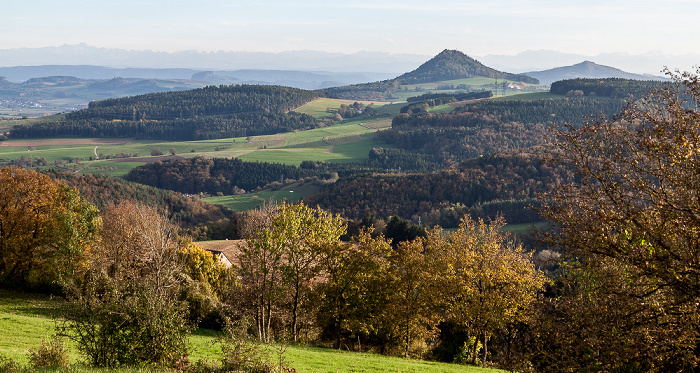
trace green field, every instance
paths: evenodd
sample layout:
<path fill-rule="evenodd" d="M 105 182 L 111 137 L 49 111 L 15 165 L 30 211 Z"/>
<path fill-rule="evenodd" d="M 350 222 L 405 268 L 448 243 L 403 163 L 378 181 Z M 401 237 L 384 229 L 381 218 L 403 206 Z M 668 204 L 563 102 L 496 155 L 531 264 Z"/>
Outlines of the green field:
<path fill-rule="evenodd" d="M 519 234 L 524 234 L 533 232 L 535 230 L 540 230 L 545 229 L 549 226 L 549 222 L 543 221 L 542 222 L 532 223 L 512 224 L 508 224 L 504 226 L 503 230 L 509 232 Z"/>
<path fill-rule="evenodd" d="M 472 90 L 494 90 L 493 84 L 497 81 L 493 78 L 479 77 L 468 78 L 435 82 L 404 85 L 394 93 L 394 101 L 404 101 L 408 98 L 418 96 L 427 93 L 444 93 L 451 94 L 460 90 L 455 89 L 437 89 L 442 85 L 452 85 L 457 86 L 463 84 L 467 85 Z M 514 89 L 505 89 L 505 97 L 522 94 L 522 91 Z M 520 82 L 510 80 L 498 79 L 499 85 L 505 81 L 508 83 L 518 83 Z M 503 91 L 499 88 L 497 96 L 500 97 L 504 95 Z M 540 86 L 535 86 L 535 89 L 545 89 Z"/>
<path fill-rule="evenodd" d="M 564 96 L 548 93 L 550 92 L 533 92 L 529 93 L 518 93 L 511 95 L 494 98 L 494 100 L 505 100 L 509 101 L 522 100 L 533 100 L 555 98 L 564 98 Z"/>
<path fill-rule="evenodd" d="M 310 130 L 271 135 L 211 140 L 170 142 L 166 141 L 115 139 L 57 139 L 11 140 L 0 143 L 0 161 L 5 162 L 23 157 L 34 159 L 44 158 L 49 165 L 41 168 L 52 168 L 55 162 L 68 162 L 80 158 L 79 164 L 68 163 L 56 168 L 87 173 L 98 173 L 116 176 L 123 176 L 131 169 L 145 162 L 160 160 L 150 155 L 155 148 L 167 156 L 173 150 L 177 155 L 185 157 L 201 156 L 208 157 L 237 157 L 247 161 L 273 162 L 297 165 L 304 161 L 349 162 L 365 160 L 373 147 L 387 147 L 389 145 L 375 141 L 373 133 L 391 127 L 391 121 L 388 117 L 370 120 L 349 120 L 330 126 Z M 122 153 L 134 155 L 140 159 L 106 160 L 107 155 L 117 155 Z M 121 142 L 121 144 L 104 144 L 105 141 L 112 142 Z M 64 143 L 69 140 L 74 140 L 72 146 Z M 94 159 L 96 151 L 101 159 Z"/>
<path fill-rule="evenodd" d="M 330 118 L 340 108 L 342 104 L 349 105 L 355 102 L 354 100 L 347 100 L 324 98 L 320 98 L 304 105 L 294 110 L 296 112 L 310 115 L 317 119 Z M 381 112 L 393 115 L 397 115 L 402 104 L 393 104 L 386 102 L 372 102 L 360 101 L 361 103 L 370 104 L 376 109 Z"/>
<path fill-rule="evenodd" d="M 301 182 L 299 183 L 292 183 L 284 186 L 276 190 L 267 189 L 262 191 L 238 195 L 220 196 L 206 198 L 202 199 L 207 202 L 224 206 L 236 211 L 243 211 L 253 209 L 263 204 L 263 203 L 272 201 L 276 203 L 280 203 L 285 200 L 292 202 L 296 202 L 305 196 L 317 192 L 321 187 L 311 182 Z"/>
<path fill-rule="evenodd" d="M 64 302 L 60 299 L 44 295 L 30 294 L 0 289 L 0 356 L 8 357 L 26 367 L 28 363 L 28 351 L 37 347 L 42 338 L 52 337 L 56 323 L 52 317 L 59 317 L 66 311 Z M 370 353 L 358 353 L 311 347 L 299 346 L 278 347 L 273 347 L 273 351 L 284 351 L 283 357 L 298 373 L 315 372 L 417 372 L 449 372 L 474 373 L 499 372 L 497 370 L 384 356 Z M 190 346 L 189 361 L 205 360 L 211 362 L 218 360 L 221 352 L 220 346 L 215 343 L 218 333 L 205 329 L 196 329 L 189 338 Z M 71 357 L 71 371 L 101 372 L 109 370 L 88 368 L 82 365 L 76 345 L 69 342 L 68 346 Z M 150 372 L 155 370 L 145 368 L 119 369 L 129 372 Z"/>

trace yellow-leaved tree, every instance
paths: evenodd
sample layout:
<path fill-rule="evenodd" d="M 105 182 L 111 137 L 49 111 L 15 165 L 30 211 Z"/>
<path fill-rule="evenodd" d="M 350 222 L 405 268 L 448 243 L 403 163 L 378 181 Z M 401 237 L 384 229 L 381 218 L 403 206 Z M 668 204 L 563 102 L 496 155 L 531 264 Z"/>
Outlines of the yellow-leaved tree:
<path fill-rule="evenodd" d="M 318 208 L 314 209 L 303 204 L 293 204 L 281 203 L 269 212 L 271 216 L 265 225 L 257 229 L 248 237 L 246 246 L 238 259 L 245 284 L 254 295 L 255 315 L 259 337 L 262 341 L 269 342 L 271 322 L 274 312 L 283 313 L 288 316 L 291 337 L 296 341 L 299 334 L 298 326 L 301 311 L 313 285 L 312 279 L 320 274 L 319 259 L 325 246 L 337 242 L 346 229 L 344 221 L 340 216 L 328 213 Z M 284 303 L 283 311 L 278 308 Z"/>
<path fill-rule="evenodd" d="M 446 318 L 465 328 L 471 336 L 472 342 L 469 346 L 471 351 L 464 351 L 466 362 L 485 364 L 488 356 L 487 344 L 490 337 L 510 324 L 527 321 L 533 316 L 532 307 L 538 291 L 542 290 L 546 282 L 544 274 L 536 269 L 529 254 L 524 251 L 521 245 L 515 243 L 507 238 L 502 229 L 506 222 L 501 218 L 488 224 L 481 220 L 476 222 L 466 216 L 460 225 L 459 230 L 447 235 L 438 230 L 431 232 L 426 240 L 426 255 L 431 258 L 433 270 L 441 274 L 435 278 L 443 296 Z M 478 356 L 481 348 L 481 358 Z"/>

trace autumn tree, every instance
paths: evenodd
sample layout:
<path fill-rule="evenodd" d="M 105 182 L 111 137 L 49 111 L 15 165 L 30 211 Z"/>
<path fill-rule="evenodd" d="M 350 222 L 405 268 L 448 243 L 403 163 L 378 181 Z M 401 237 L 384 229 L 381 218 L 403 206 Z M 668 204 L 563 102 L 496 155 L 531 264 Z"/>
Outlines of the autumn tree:
<path fill-rule="evenodd" d="M 210 252 L 191 242 L 189 238 L 184 238 L 179 245 L 179 255 L 182 259 L 183 269 L 183 291 L 188 307 L 190 320 L 194 322 L 213 321 L 218 318 L 224 296 L 232 290 L 238 289 L 237 273 L 233 267 L 229 268 Z"/>
<path fill-rule="evenodd" d="M 273 240 L 270 228 L 273 217 L 277 214 L 276 207 L 270 203 L 249 212 L 245 223 L 242 229 L 246 237 L 246 245 L 242 247 L 237 259 L 241 278 L 242 294 L 235 296 L 245 298 L 245 306 L 252 310 L 256 328 L 256 334 L 261 342 L 269 342 L 272 337 L 272 325 L 273 317 L 280 307 L 282 290 L 281 273 L 282 249 L 281 245 Z"/>
<path fill-rule="evenodd" d="M 321 271 L 325 279 L 317 288 L 320 303 L 316 319 L 319 326 L 322 330 L 321 337 L 333 341 L 336 348 L 340 349 L 344 339 L 357 340 L 358 350 L 362 348 L 362 339 L 375 339 L 385 333 L 386 329 L 393 329 L 386 322 L 396 323 L 391 318 L 388 307 L 389 300 L 392 294 L 389 257 L 392 250 L 389 241 L 380 236 L 373 238 L 371 231 L 363 230 L 353 242 L 337 242 L 322 246 L 323 252 L 320 258 Z"/>
<path fill-rule="evenodd" d="M 81 268 L 86 251 L 94 239 L 99 225 L 98 210 L 83 199 L 76 190 L 35 171 L 27 170 L 15 167 L 0 168 L 0 281 L 21 286 L 59 286 L 65 281 L 71 282 Z"/>
<path fill-rule="evenodd" d="M 122 365 L 154 364 L 160 366 L 172 366 L 187 350 L 186 337 L 190 329 L 187 320 L 187 305 L 181 300 L 184 271 L 179 239 L 176 234 L 177 228 L 160 212 L 151 207 L 127 201 L 118 205 L 107 207 L 103 213 L 103 231 L 90 259 L 90 267 L 84 281 L 68 289 L 72 305 L 65 324 L 66 333 L 76 341 L 79 349 L 93 365 L 111 367 Z"/>
<path fill-rule="evenodd" d="M 700 82 L 698 72 L 670 74 L 675 81 L 670 88 L 651 92 L 645 97 L 629 104 L 621 113 L 611 119 L 599 118 L 580 127 L 568 126 L 556 130 L 558 148 L 552 155 L 550 162 L 571 167 L 577 173 L 577 182 L 560 186 L 542 198 L 544 216 L 555 222 L 560 234 L 551 237 L 550 243 L 561 248 L 571 258 L 567 287 L 573 290 L 558 305 L 554 299 L 551 309 L 566 310 L 577 322 L 590 324 L 585 335 L 562 332 L 559 349 L 542 353 L 569 364 L 566 369 L 672 371 L 697 370 L 698 358 L 700 283 L 700 206 L 698 200 L 700 189 Z M 576 353 L 576 345 L 591 343 L 586 353 Z M 587 323 L 586 315 L 597 315 L 594 323 Z M 587 301 L 573 302 L 578 297 Z"/>
<path fill-rule="evenodd" d="M 445 319 L 450 320 L 465 328 L 474 340 L 471 346 L 473 351 L 468 351 L 471 363 L 480 362 L 485 365 L 488 357 L 488 341 L 495 334 L 509 325 L 517 322 L 526 321 L 532 316 L 532 305 L 538 292 L 543 288 L 545 281 L 544 275 L 536 270 L 530 255 L 523 250 L 522 246 L 507 237 L 502 230 L 505 223 L 502 218 L 488 224 L 481 220 L 475 221 L 466 216 L 457 231 L 446 235 L 439 230 L 431 232 L 427 240 L 426 254 L 431 257 L 433 271 L 440 271 L 437 280 L 444 301 Z M 482 356 L 478 356 L 480 344 Z"/>
<path fill-rule="evenodd" d="M 283 202 L 279 207 L 279 215 L 274 218 L 270 229 L 275 233 L 275 240 L 283 243 L 283 257 L 284 263 L 282 269 L 285 283 L 291 293 L 291 330 L 292 338 L 296 343 L 298 336 L 298 321 L 300 309 L 312 289 L 312 279 L 319 275 L 319 258 L 325 245 L 334 244 L 345 233 L 346 227 L 344 220 L 339 216 L 324 211 L 319 208 L 314 209 L 302 204 L 290 205 Z"/>
<path fill-rule="evenodd" d="M 272 207 L 266 219 L 261 217 L 262 224 L 248 236 L 247 243 L 238 259 L 241 267 L 241 273 L 255 297 L 254 303 L 258 334 L 262 341 L 269 342 L 271 338 L 270 331 L 274 311 L 289 315 L 290 332 L 292 339 L 297 340 L 299 319 L 301 309 L 311 289 L 313 278 L 319 275 L 318 260 L 323 246 L 336 242 L 345 231 L 344 221 L 337 215 L 333 215 L 320 209 L 314 209 L 302 204 L 294 205 L 283 203 Z M 282 307 L 285 302 L 289 305 Z M 285 294 L 289 299 L 284 299 Z"/>
<path fill-rule="evenodd" d="M 426 252 L 426 239 L 418 238 L 411 241 L 402 241 L 389 257 L 392 291 L 388 306 L 391 321 L 404 346 L 404 355 L 407 359 L 410 355 L 412 343 L 417 342 L 422 343 L 430 338 L 438 331 L 437 326 L 442 319 L 441 307 L 442 301 L 442 295 L 438 286 L 438 280 L 439 272 L 435 271 L 435 259 L 430 252 Z"/>

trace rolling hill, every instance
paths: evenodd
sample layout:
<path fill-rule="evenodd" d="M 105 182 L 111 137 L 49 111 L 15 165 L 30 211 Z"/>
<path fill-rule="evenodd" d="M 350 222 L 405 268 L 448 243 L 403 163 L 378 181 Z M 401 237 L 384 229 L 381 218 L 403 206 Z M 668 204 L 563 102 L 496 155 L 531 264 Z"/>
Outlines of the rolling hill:
<path fill-rule="evenodd" d="M 542 71 L 528 72 L 524 74 L 537 79 L 544 85 L 549 85 L 556 81 L 569 79 L 582 78 L 619 78 L 637 80 L 668 80 L 667 78 L 650 75 L 637 74 L 626 72 L 616 68 L 608 66 L 600 65 L 590 61 L 585 61 L 574 65 L 559 67 Z"/>

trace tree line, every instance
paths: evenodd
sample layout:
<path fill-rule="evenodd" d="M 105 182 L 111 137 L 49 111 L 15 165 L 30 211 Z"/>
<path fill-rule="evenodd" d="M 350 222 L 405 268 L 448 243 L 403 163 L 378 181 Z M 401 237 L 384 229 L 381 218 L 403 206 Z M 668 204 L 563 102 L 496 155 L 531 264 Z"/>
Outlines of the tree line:
<path fill-rule="evenodd" d="M 125 180 L 164 189 L 190 194 L 206 193 L 212 195 L 222 194 L 226 195 L 239 194 L 256 190 L 275 182 L 284 183 L 290 180 L 298 180 L 309 178 L 329 179 L 334 172 L 342 177 L 352 177 L 356 175 L 393 170 L 400 170 L 421 172 L 439 169 L 445 166 L 438 161 L 436 157 L 408 152 L 398 149 L 388 149 L 378 148 L 370 151 L 366 162 L 340 163 L 305 161 L 298 166 L 264 162 L 247 162 L 237 158 L 212 158 L 196 157 L 184 159 L 171 159 L 150 163 L 135 167 L 124 176 Z"/>
<path fill-rule="evenodd" d="M 110 120 L 149 120 L 183 119 L 204 116 L 212 116 L 263 111 L 274 112 L 286 112 L 315 99 L 321 96 L 318 92 L 288 87 L 264 85 L 220 85 L 190 90 L 154 93 L 142 95 L 108 99 L 91 102 L 86 109 L 66 114 L 66 119 L 99 118 Z"/>
<path fill-rule="evenodd" d="M 484 123 L 497 123 L 518 122 L 532 124 L 543 124 L 568 123 L 579 124 L 583 123 L 585 117 L 602 114 L 606 117 L 610 117 L 619 112 L 625 105 L 627 101 L 620 99 L 566 98 L 556 99 L 526 100 L 489 100 L 472 103 L 459 107 L 448 113 L 420 113 L 412 115 L 397 115 L 392 122 L 392 127 L 411 126 L 450 127 L 472 126 Z"/>
<path fill-rule="evenodd" d="M 617 78 L 605 78 L 601 79 L 585 78 L 577 78 L 558 81 L 551 83 L 550 92 L 555 94 L 564 95 L 570 92 L 580 91 L 581 95 L 590 96 L 600 96 L 623 99 L 628 99 L 633 97 L 638 98 L 645 96 L 649 91 L 662 88 L 670 83 L 666 82 L 658 81 L 647 81 Z"/>

